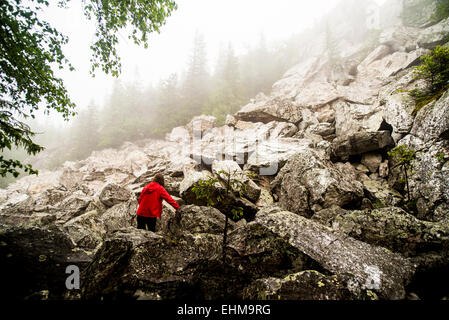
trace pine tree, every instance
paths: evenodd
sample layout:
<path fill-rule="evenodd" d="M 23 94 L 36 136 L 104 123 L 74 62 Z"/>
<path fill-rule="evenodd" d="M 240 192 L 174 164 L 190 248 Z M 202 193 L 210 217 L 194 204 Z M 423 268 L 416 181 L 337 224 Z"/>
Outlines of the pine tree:
<path fill-rule="evenodd" d="M 187 73 L 184 83 L 184 96 L 185 106 L 192 116 L 200 114 L 208 99 L 209 89 L 209 79 L 210 77 L 207 70 L 207 65 L 206 46 L 203 35 L 198 32 L 196 32 L 194 40 L 192 53 L 188 64 Z"/>
<path fill-rule="evenodd" d="M 338 45 L 338 41 L 333 34 L 328 23 L 326 23 L 325 36 L 325 47 L 327 54 L 330 63 L 334 65 L 339 63 L 341 58 Z"/>
<path fill-rule="evenodd" d="M 207 107 L 204 111 L 215 116 L 219 125 L 225 122 L 226 115 L 236 112 L 241 105 L 242 101 L 242 94 L 240 77 L 239 62 L 234 52 L 233 45 L 229 43 L 226 50 L 221 48 L 214 78 L 214 87 L 210 101 Z"/>

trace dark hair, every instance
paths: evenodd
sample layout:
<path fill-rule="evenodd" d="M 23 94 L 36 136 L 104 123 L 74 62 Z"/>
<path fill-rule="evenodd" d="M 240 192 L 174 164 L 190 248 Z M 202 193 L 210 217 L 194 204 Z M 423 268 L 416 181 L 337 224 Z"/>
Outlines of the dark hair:
<path fill-rule="evenodd" d="M 158 173 L 159 174 L 156 174 L 153 178 L 152 182 L 155 182 L 159 184 L 164 187 L 165 185 L 164 176 L 162 174 Z"/>

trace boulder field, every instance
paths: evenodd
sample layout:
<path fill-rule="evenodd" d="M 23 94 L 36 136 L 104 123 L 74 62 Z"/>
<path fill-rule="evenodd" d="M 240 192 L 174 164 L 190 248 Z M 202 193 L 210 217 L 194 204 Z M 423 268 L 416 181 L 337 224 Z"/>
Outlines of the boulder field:
<path fill-rule="evenodd" d="M 423 24 L 421 16 L 387 28 L 380 34 L 378 43 L 370 48 L 350 47 L 342 53 L 341 62 L 336 65 L 323 54 L 313 54 L 289 70 L 274 84 L 270 94 L 259 94 L 235 114 L 227 116 L 226 125 L 218 126 L 214 117 L 206 115 L 194 117 L 190 123 L 172 130 L 164 140 L 143 140 L 135 143 L 127 142 L 121 148 L 95 151 L 85 160 L 66 163 L 56 171 L 41 170 L 38 176 L 24 177 L 0 191 L 0 252 L 2 299 L 122 299 L 126 300 L 193 299 L 358 300 L 441 299 L 449 297 L 449 91 L 415 113 L 413 102 L 405 91 L 423 85 L 412 73 L 420 57 L 449 38 L 448 19 L 432 24 Z M 176 212 L 165 203 L 154 233 L 137 229 L 135 216 L 140 191 L 158 173 L 164 174 L 167 190 L 182 207 Z M 410 199 L 401 173 L 388 152 L 400 144 L 419 151 L 409 170 Z M 214 191 L 222 199 L 210 206 L 194 192 L 200 180 L 215 178 Z M 68 290 L 66 268 L 73 265 L 80 269 L 80 289 Z M 239 188 L 227 190 L 227 177 L 224 171 L 240 182 Z M 243 216 L 232 220 L 234 209 L 242 210 Z M 225 224 L 228 232 L 224 243 Z"/>

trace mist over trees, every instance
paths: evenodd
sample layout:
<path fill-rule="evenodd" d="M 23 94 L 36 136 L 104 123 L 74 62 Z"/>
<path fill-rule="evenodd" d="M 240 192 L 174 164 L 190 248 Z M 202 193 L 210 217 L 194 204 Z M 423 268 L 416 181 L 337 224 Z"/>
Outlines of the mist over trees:
<path fill-rule="evenodd" d="M 25 164 L 15 156 L 23 150 L 29 155 L 35 155 L 45 148 L 37 143 L 34 137 L 36 133 L 24 120 L 34 119 L 37 111 L 43 109 L 45 115 L 53 110 L 57 112 L 66 120 L 75 115 L 75 104 L 71 101 L 63 80 L 55 75 L 53 68 L 75 70 L 62 50 L 63 45 L 68 44 L 68 38 L 39 16 L 38 12 L 50 6 L 50 2 L 42 0 L 27 1 L 17 0 L 3 0 L 0 4 L 0 148 L 0 177 L 11 175 L 16 177 L 22 172 L 37 174 L 30 164 Z M 83 12 L 87 19 L 95 23 L 95 33 L 91 46 L 91 74 L 94 75 L 97 69 L 117 77 L 121 69 L 121 62 L 117 52 L 118 30 L 129 28 L 128 38 L 138 45 L 148 46 L 148 35 L 159 31 L 166 19 L 177 6 L 172 0 L 164 0 L 129 2 L 114 0 L 107 1 L 90 0 L 82 2 Z M 68 8 L 70 0 L 60 0 L 57 5 L 61 8 Z"/>
<path fill-rule="evenodd" d="M 172 74 L 155 85 L 144 87 L 137 80 L 132 83 L 124 83 L 118 79 L 114 80 L 113 88 L 102 107 L 91 103 L 86 107 L 79 109 L 77 116 L 72 119 L 66 128 L 58 129 L 50 125 L 40 126 L 32 122 L 31 127 L 37 132 L 36 141 L 46 146 L 46 151 L 29 160 L 27 154 L 19 150 L 10 153 L 19 159 L 27 159 L 40 169 L 53 169 L 61 165 L 66 161 L 80 160 L 89 156 L 92 151 L 118 147 L 127 141 L 135 142 L 147 138 L 163 139 L 174 127 L 187 124 L 194 115 L 206 114 L 216 116 L 219 124 L 224 124 L 226 115 L 235 113 L 252 98 L 260 92 L 269 93 L 272 86 L 293 63 L 298 56 L 294 38 L 284 42 L 268 44 L 262 34 L 257 44 L 248 48 L 244 54 L 237 55 L 231 43 L 222 44 L 217 59 L 209 64 L 207 48 L 202 34 L 198 32 L 193 39 L 191 53 L 187 61 L 184 73 Z M 1 179 L 0 187 L 7 185 L 12 179 Z M 212 65 L 213 71 L 208 69 L 208 65 Z"/>
<path fill-rule="evenodd" d="M 274 82 L 280 79 L 287 70 L 299 62 L 312 56 L 321 54 L 338 63 L 341 47 L 359 42 L 368 38 L 368 31 L 362 22 L 359 31 L 347 30 L 348 26 L 339 22 L 347 16 L 348 7 L 363 12 L 363 6 L 359 7 L 358 0 L 350 4 L 343 3 L 336 11 L 339 16 L 327 16 L 310 27 L 286 40 L 269 43 L 262 34 L 255 45 L 247 47 L 243 53 L 237 53 L 232 43 L 223 43 L 216 58 L 211 58 L 203 35 L 198 31 L 192 41 L 191 52 L 182 71 L 173 74 L 149 86 L 144 86 L 137 76 L 133 83 L 125 83 L 117 79 L 113 85 L 113 89 L 102 105 L 77 106 L 78 115 L 70 120 L 67 127 L 62 129 L 46 125 L 37 125 L 33 122 L 27 122 L 37 134 L 34 140 L 47 149 L 33 158 L 20 150 L 7 150 L 3 155 L 33 163 L 37 169 L 54 169 L 68 160 L 79 160 L 88 157 L 92 151 L 118 147 L 127 141 L 135 142 L 150 138 L 163 139 L 174 127 L 184 125 L 197 115 L 206 114 L 216 116 L 219 125 L 223 125 L 227 114 L 233 114 L 246 104 L 260 92 L 268 94 Z M 379 31 L 373 32 L 373 46 L 379 36 Z M 363 21 L 363 14 L 352 17 Z M 341 39 L 341 34 L 349 35 L 348 39 Z M 0 187 L 5 185 L 4 180 L 0 180 Z M 141 74 L 141 78 L 145 81 L 145 74 Z M 172 1 L 159 0 L 164 3 Z"/>

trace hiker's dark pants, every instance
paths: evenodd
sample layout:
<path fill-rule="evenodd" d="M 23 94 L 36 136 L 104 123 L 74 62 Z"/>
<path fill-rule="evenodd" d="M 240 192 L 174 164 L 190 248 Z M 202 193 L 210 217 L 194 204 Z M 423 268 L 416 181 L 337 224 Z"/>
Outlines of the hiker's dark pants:
<path fill-rule="evenodd" d="M 156 223 L 156 219 L 158 218 L 150 217 L 145 217 L 138 215 L 137 216 L 137 228 L 155 232 Z"/>

